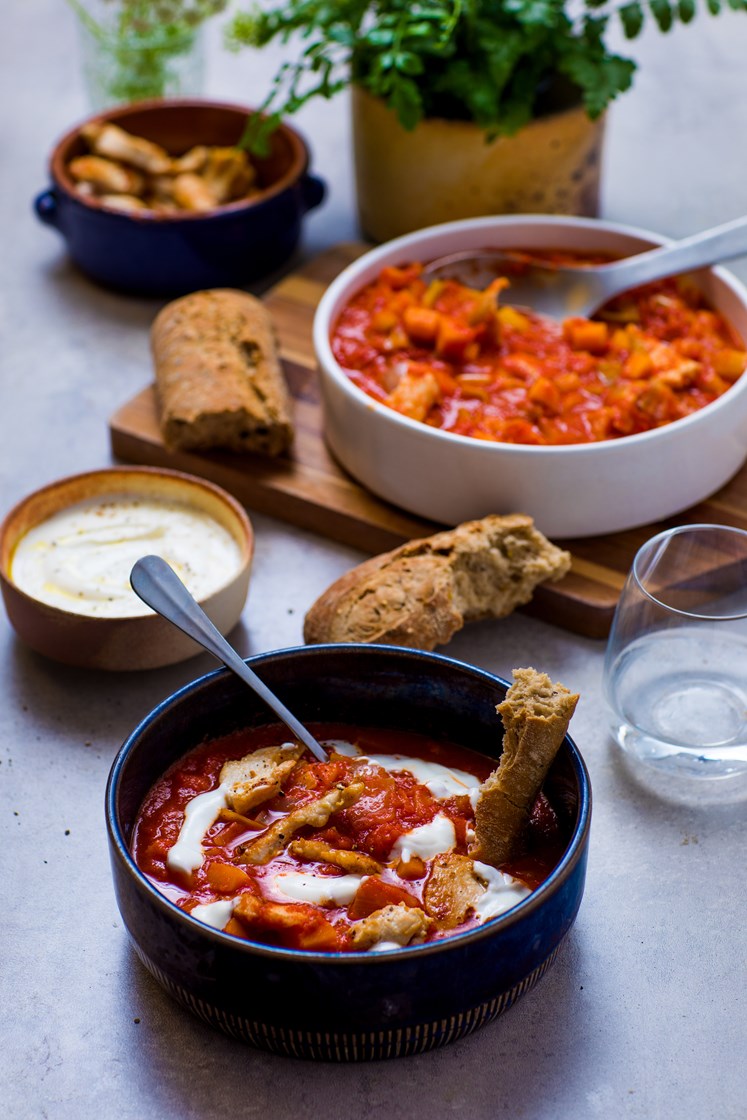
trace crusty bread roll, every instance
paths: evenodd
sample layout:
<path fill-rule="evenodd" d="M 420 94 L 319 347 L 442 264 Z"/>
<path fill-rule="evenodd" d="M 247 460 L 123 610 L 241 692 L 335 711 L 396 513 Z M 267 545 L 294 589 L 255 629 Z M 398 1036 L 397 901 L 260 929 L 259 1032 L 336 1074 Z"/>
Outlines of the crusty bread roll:
<path fill-rule="evenodd" d="M 271 318 L 265 307 L 251 295 L 240 291 L 219 289 L 196 292 L 170 303 L 156 316 L 151 334 L 162 435 L 167 447 L 186 450 L 218 448 L 278 455 L 288 448 L 293 438 L 290 398 L 278 357 Z"/>
<path fill-rule="evenodd" d="M 553 684 L 548 676 L 531 668 L 513 670 L 514 682 L 496 711 L 502 716 L 505 732 L 499 766 L 481 785 L 475 811 L 475 844 L 469 855 L 499 868 L 516 853 L 541 786 L 565 735 L 579 697 L 560 683 Z"/>
<path fill-rule="evenodd" d="M 305 617 L 304 636 L 306 643 L 335 642 L 390 643 L 427 650 L 445 643 L 467 622 L 488 617 L 502 617 L 530 599 L 537 583 L 561 578 L 570 568 L 570 554 L 552 545 L 534 526 L 531 518 L 521 513 L 504 516 L 493 515 L 408 543 L 388 553 L 374 557 L 341 576 L 312 606 Z"/>

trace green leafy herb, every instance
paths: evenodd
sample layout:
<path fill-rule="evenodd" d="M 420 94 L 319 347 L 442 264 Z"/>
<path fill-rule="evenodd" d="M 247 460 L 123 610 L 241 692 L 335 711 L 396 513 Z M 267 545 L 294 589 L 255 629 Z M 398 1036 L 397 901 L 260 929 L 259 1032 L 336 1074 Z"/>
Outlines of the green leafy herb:
<path fill-rule="evenodd" d="M 281 65 L 262 108 L 265 119 L 255 117 L 243 142 L 260 151 L 280 117 L 295 112 L 313 98 L 329 98 L 353 83 L 386 102 L 407 130 L 426 117 L 473 120 L 490 135 L 511 134 L 542 112 L 552 88 L 565 85 L 566 94 L 581 100 L 591 118 L 598 117 L 615 97 L 631 86 L 636 62 L 609 51 L 604 38 L 611 20 L 618 21 L 629 40 L 639 35 L 649 17 L 665 32 L 676 22 L 689 23 L 695 15 L 697 0 L 632 0 L 616 6 L 607 0 L 285 0 L 237 14 L 229 28 L 229 46 L 260 48 L 274 40 L 298 43 L 298 55 Z M 723 0 L 702 0 L 708 12 L 718 14 Z M 746 10 L 747 0 L 725 0 L 729 7 Z"/>

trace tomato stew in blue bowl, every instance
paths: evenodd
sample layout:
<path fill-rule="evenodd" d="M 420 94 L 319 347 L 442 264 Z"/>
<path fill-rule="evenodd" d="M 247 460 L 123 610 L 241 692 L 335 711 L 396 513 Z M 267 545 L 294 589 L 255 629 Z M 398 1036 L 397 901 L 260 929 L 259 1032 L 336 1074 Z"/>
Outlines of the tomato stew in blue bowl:
<path fill-rule="evenodd" d="M 220 796 L 219 762 L 242 755 L 242 744 L 287 744 L 289 733 L 235 675 L 220 669 L 189 684 L 164 701 L 127 738 L 112 767 L 106 793 L 106 817 L 117 904 L 139 960 L 173 998 L 207 1023 L 261 1049 L 314 1060 L 353 1061 L 418 1054 L 465 1036 L 505 1012 L 546 973 L 574 923 L 583 893 L 591 817 L 591 784 L 580 751 L 566 734 L 538 795 L 554 819 L 551 843 L 542 813 L 535 863 L 546 857 L 546 867 L 516 898 L 509 892 L 500 909 L 402 945 L 386 940 L 363 948 L 348 933 L 366 922 L 346 923 L 335 909 L 343 896 L 323 900 L 321 917 L 307 901 L 311 867 L 335 842 L 338 866 L 323 865 L 317 882 L 335 890 L 352 884 L 351 918 L 380 907 L 412 916 L 407 906 L 384 906 L 426 888 L 419 870 L 416 836 L 431 843 L 448 812 L 459 827 L 461 813 L 468 815 L 468 796 L 451 797 L 448 789 L 420 784 L 435 773 L 482 780 L 501 754 L 503 727 L 495 706 L 504 699 L 508 684 L 490 673 L 440 655 L 381 645 L 313 645 L 257 655 L 246 661 L 286 705 L 322 740 L 331 756 L 321 768 L 335 797 L 345 785 L 338 776 L 350 762 L 350 741 L 384 748 L 400 758 L 425 743 L 397 774 L 364 750 L 365 790 L 361 805 L 366 835 L 375 835 L 387 852 L 391 843 L 385 787 L 392 777 L 400 777 L 409 800 L 396 802 L 410 824 L 433 791 L 440 799 L 437 819 L 407 832 L 396 887 L 389 869 L 376 876 L 340 814 L 312 841 L 301 827 L 288 844 L 288 804 L 307 800 L 320 765 L 301 759 L 278 795 L 260 807 L 229 809 L 219 824 L 215 803 L 194 837 L 185 838 L 184 804 Z M 241 856 L 284 824 L 281 874 L 269 883 L 270 864 L 231 866 L 224 858 L 229 847 Z M 168 853 L 189 849 L 186 867 L 165 874 L 160 846 L 171 828 Z M 531 877 L 531 852 L 523 869 L 509 875 L 477 863 L 486 879 L 518 884 L 512 874 Z M 200 881 L 200 897 L 189 897 L 190 884 Z"/>
<path fill-rule="evenodd" d="M 221 149 L 237 145 L 253 110 L 241 106 L 197 100 L 161 100 L 116 107 L 80 123 L 57 143 L 50 158 L 51 186 L 36 197 L 34 204 L 38 219 L 61 232 L 74 263 L 93 280 L 115 290 L 150 297 L 178 295 L 205 288 L 243 285 L 266 277 L 289 259 L 300 240 L 304 215 L 322 202 L 326 190 L 323 181 L 309 172 L 310 153 L 300 134 L 284 123 L 272 135 L 267 156 L 252 158 L 259 189 L 251 196 L 206 210 L 165 212 L 148 209 L 120 211 L 93 193 L 83 193 L 70 171 L 70 162 L 88 151 L 82 130 L 110 122 L 136 137 L 157 143 L 170 155 L 177 158 L 200 144 Z"/>

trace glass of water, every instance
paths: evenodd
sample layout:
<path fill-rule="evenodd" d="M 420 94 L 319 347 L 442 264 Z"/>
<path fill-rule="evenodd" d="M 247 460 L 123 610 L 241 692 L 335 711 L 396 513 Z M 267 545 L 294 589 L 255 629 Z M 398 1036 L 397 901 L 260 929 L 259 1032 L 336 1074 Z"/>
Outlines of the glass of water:
<path fill-rule="evenodd" d="M 724 778 L 747 773 L 747 531 L 726 526 L 698 524 L 669 529 L 652 538 L 638 550 L 620 599 L 609 638 L 604 670 L 605 692 L 613 713 L 613 734 L 624 752 L 660 770 L 709 778 Z"/>

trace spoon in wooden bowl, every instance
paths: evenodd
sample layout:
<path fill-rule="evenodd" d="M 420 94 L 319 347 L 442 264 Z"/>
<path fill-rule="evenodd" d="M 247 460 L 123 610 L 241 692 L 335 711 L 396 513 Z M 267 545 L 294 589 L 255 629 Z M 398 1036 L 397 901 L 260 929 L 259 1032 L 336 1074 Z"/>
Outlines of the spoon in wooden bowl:
<path fill-rule="evenodd" d="M 560 265 L 535 259 L 529 252 L 495 249 L 459 251 L 433 260 L 424 266 L 422 279 L 453 278 L 481 290 L 498 276 L 508 275 L 510 285 L 500 302 L 525 307 L 536 313 L 560 320 L 570 316 L 588 317 L 616 295 L 643 284 L 747 254 L 747 218 L 740 218 L 669 245 L 639 253 L 607 264 L 585 265 Z"/>
<path fill-rule="evenodd" d="M 251 687 L 278 716 L 289 729 L 312 753 L 319 761 L 328 762 L 328 756 L 323 747 L 249 667 L 216 628 L 168 563 L 158 556 L 152 555 L 139 559 L 132 568 L 130 576 L 131 586 L 140 599 L 213 655 Z"/>

